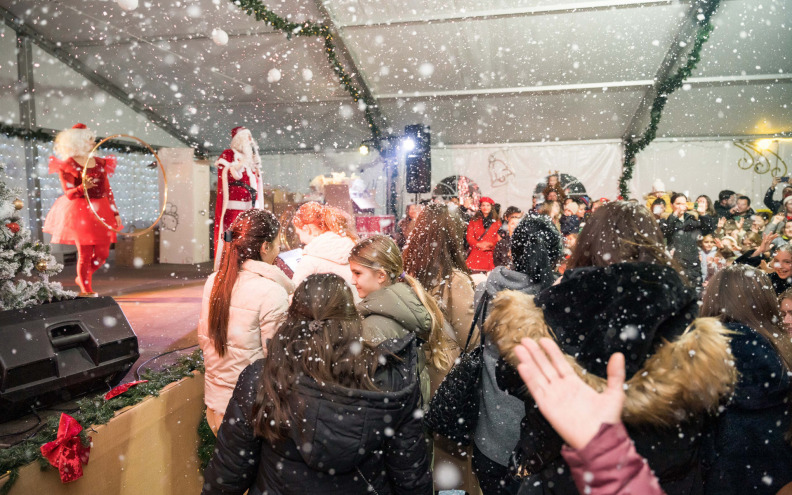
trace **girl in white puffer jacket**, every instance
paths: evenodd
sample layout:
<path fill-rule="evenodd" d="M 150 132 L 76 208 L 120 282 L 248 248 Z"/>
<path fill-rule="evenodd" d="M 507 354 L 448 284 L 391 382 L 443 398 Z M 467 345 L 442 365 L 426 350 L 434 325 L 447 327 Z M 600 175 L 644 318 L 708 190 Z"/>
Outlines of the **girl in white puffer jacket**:
<path fill-rule="evenodd" d="M 218 271 L 209 276 L 204 288 L 201 314 L 198 329 L 198 340 L 204 355 L 205 371 L 205 399 L 207 419 L 212 431 L 216 434 L 240 374 L 248 365 L 266 356 L 266 341 L 272 338 L 285 317 L 294 285 L 274 263 L 280 249 L 278 220 L 270 211 L 259 209 L 251 209 L 240 214 L 224 236 L 222 256 Z"/>

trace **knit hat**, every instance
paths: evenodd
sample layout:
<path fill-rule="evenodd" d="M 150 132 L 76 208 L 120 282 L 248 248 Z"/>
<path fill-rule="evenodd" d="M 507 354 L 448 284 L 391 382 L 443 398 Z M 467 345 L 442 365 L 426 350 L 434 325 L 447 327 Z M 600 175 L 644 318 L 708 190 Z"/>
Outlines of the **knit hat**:
<path fill-rule="evenodd" d="M 556 262 L 561 256 L 563 251 L 561 235 L 547 216 L 529 214 L 524 217 L 514 231 L 511 237 L 511 250 L 515 270 L 528 276 L 532 282 L 548 286 L 553 283 L 553 271 Z"/>
<path fill-rule="evenodd" d="M 482 197 L 479 202 L 482 203 L 488 203 L 494 206 L 495 202 L 492 198 L 486 197 Z"/>

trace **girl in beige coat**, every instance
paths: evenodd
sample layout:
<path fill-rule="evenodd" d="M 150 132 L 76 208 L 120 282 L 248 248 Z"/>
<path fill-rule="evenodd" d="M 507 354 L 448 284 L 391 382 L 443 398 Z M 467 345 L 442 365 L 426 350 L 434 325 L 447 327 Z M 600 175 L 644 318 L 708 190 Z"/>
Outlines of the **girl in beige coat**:
<path fill-rule="evenodd" d="M 466 257 L 463 243 L 465 227 L 456 210 L 450 211 L 446 205 L 430 204 L 422 211 L 409 237 L 403 253 L 405 271 L 420 282 L 438 303 L 444 318 L 444 329 L 448 344 L 444 349 L 434 349 L 427 360 L 432 394 L 436 391 L 465 345 L 474 315 L 473 301 L 475 288 L 465 261 Z M 443 464 L 450 464 L 459 475 L 459 481 L 454 487 L 438 483 L 443 476 L 435 478 L 436 489 L 462 489 L 472 495 L 481 493 L 471 467 L 471 447 L 460 448 L 443 437 L 436 436 L 434 446 L 434 466 L 436 474 Z M 470 342 L 478 343 L 478 331 L 474 332 Z"/>
<path fill-rule="evenodd" d="M 285 317 L 290 295 L 294 289 L 292 282 L 273 263 L 279 252 L 279 223 L 273 214 L 266 210 L 252 209 L 240 214 L 225 235 L 220 268 L 208 278 L 204 290 L 198 332 L 198 340 L 204 355 L 205 371 L 205 403 L 207 407 L 207 420 L 213 432 L 217 432 L 240 373 L 250 364 L 266 356 L 266 341 L 273 337 Z"/>

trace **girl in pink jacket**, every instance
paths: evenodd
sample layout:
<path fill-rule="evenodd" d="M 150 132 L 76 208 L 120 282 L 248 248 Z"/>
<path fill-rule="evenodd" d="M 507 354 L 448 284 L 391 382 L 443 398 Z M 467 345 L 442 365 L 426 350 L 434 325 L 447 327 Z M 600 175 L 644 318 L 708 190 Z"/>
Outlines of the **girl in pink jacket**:
<path fill-rule="evenodd" d="M 215 434 L 219 428 L 240 374 L 248 365 L 267 355 L 266 342 L 273 337 L 285 317 L 294 286 L 289 278 L 273 263 L 279 252 L 279 222 L 271 212 L 261 209 L 251 209 L 241 213 L 224 234 L 222 257 L 217 271 L 210 276 L 205 285 L 198 331 L 198 340 L 204 355 L 205 371 L 205 398 L 207 421 Z"/>

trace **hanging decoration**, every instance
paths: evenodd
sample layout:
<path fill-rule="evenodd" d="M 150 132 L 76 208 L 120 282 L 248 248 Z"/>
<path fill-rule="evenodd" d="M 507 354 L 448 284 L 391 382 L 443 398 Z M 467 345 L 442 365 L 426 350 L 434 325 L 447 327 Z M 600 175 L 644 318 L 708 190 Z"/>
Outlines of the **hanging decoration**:
<path fill-rule="evenodd" d="M 88 463 L 91 437 L 87 437 L 85 444 L 80 436 L 83 428 L 74 418 L 65 413 L 61 413 L 56 440 L 47 443 L 41 446 L 40 451 L 42 456 L 53 466 L 57 468 L 63 483 L 74 481 L 82 477 L 83 473 L 82 465 Z"/>
<path fill-rule="evenodd" d="M 382 134 L 376 122 L 373 111 L 377 104 L 372 97 L 365 94 L 354 85 L 350 76 L 341 64 L 336 52 L 336 48 L 330 28 L 326 25 L 313 23 L 308 21 L 301 23 L 290 22 L 270 10 L 259 0 L 228 0 L 258 21 L 262 21 L 282 32 L 290 39 L 294 36 L 311 37 L 320 37 L 324 40 L 325 50 L 328 60 L 344 88 L 357 103 L 361 100 L 365 103 L 364 112 L 372 136 L 375 141 L 379 140 Z"/>
<path fill-rule="evenodd" d="M 138 0 L 117 0 L 118 5 L 124 10 L 127 11 L 132 11 L 138 8 L 139 2 Z"/>
<path fill-rule="evenodd" d="M 748 141 L 736 141 L 733 145 L 743 151 L 746 156 L 741 157 L 737 162 L 738 167 L 744 170 L 751 170 L 759 175 L 769 173 L 773 177 L 780 177 L 787 176 L 788 170 L 786 163 L 779 155 L 768 147 L 762 146 L 761 140 L 759 143 Z"/>
<path fill-rule="evenodd" d="M 219 46 L 223 46 L 227 45 L 229 41 L 229 37 L 227 33 L 222 29 L 216 28 L 211 32 L 211 36 L 212 40 L 215 44 Z"/>
<path fill-rule="evenodd" d="M 651 120 L 648 127 L 639 139 L 626 140 L 624 144 L 625 148 L 622 174 L 619 180 L 619 187 L 620 195 L 625 199 L 629 199 L 629 183 L 633 176 L 633 171 L 635 164 L 635 156 L 649 145 L 656 137 L 657 131 L 664 107 L 672 93 L 683 86 L 684 81 L 690 76 L 700 60 L 700 56 L 703 45 L 707 42 L 714 28 L 710 20 L 720 4 L 721 0 L 711 0 L 707 2 L 701 2 L 696 21 L 698 26 L 693 47 L 687 58 L 686 63 L 673 74 L 658 83 L 656 90 L 656 95 L 651 107 L 650 116 Z"/>

